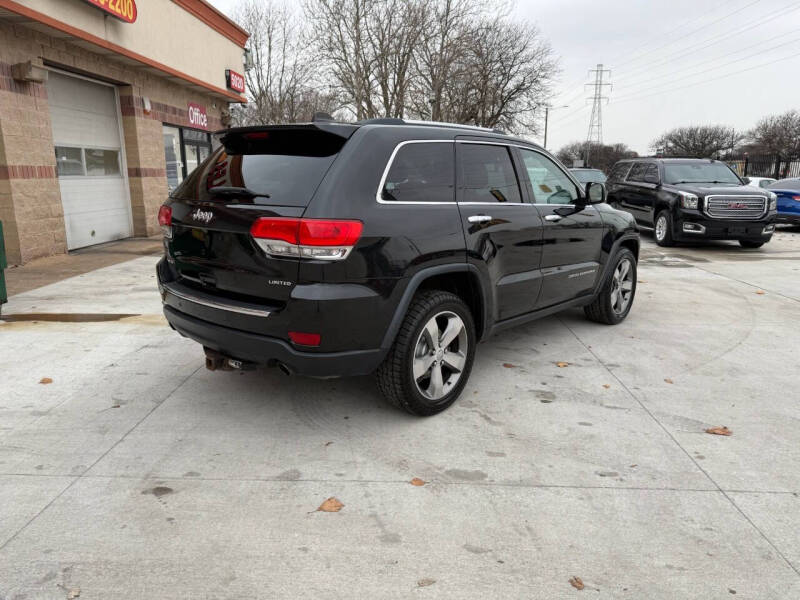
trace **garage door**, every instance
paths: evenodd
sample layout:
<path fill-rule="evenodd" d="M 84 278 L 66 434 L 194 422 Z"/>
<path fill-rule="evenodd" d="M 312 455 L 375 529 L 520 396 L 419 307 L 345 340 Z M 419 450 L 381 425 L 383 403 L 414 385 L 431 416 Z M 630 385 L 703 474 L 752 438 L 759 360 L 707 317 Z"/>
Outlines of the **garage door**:
<path fill-rule="evenodd" d="M 130 204 L 123 172 L 124 167 L 122 155 L 116 96 L 112 87 L 50 71 L 47 85 L 60 189 L 66 226 L 67 247 L 72 249 L 132 236 Z"/>

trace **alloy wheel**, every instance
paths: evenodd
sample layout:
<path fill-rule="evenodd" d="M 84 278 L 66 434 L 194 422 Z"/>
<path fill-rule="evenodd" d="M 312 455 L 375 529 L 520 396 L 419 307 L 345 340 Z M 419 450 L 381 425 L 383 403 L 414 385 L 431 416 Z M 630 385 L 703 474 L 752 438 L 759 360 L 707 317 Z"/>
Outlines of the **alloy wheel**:
<path fill-rule="evenodd" d="M 667 220 L 665 216 L 660 215 L 657 220 L 655 230 L 655 235 L 657 240 L 664 240 L 667 230 Z"/>
<path fill-rule="evenodd" d="M 610 300 L 612 308 L 617 315 L 621 315 L 625 313 L 632 299 L 634 281 L 633 280 L 633 271 L 631 263 L 628 258 L 624 258 L 619 262 L 614 271 L 611 289 Z"/>
<path fill-rule="evenodd" d="M 461 317 L 450 311 L 444 311 L 433 316 L 421 331 L 416 343 L 413 358 L 413 377 L 418 390 L 425 398 L 435 401 L 441 400 L 455 387 L 461 376 L 467 361 L 468 339 L 465 325 Z"/>

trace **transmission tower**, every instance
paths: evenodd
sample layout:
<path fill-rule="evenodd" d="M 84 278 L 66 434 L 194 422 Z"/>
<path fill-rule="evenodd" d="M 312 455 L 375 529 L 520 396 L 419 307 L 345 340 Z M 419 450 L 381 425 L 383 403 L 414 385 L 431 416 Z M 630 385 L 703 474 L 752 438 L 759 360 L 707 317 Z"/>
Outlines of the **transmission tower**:
<path fill-rule="evenodd" d="M 602 105 L 604 101 L 608 102 L 608 97 L 603 95 L 604 87 L 611 87 L 610 83 L 604 82 L 604 77 L 607 73 L 610 76 L 611 71 L 603 69 L 603 64 L 597 64 L 597 68 L 589 71 L 590 75 L 594 72 L 595 78 L 594 84 L 585 84 L 594 86 L 594 92 L 592 97 L 586 98 L 593 101 L 591 117 L 587 136 L 586 149 L 585 166 L 590 166 L 590 157 L 591 149 L 593 144 L 602 145 L 603 134 L 602 133 Z"/>

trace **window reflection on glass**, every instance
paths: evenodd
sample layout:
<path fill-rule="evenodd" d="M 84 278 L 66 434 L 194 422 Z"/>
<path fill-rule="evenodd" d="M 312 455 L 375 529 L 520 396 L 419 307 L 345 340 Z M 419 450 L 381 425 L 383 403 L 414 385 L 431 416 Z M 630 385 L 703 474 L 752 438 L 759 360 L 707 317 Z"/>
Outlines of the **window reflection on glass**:
<path fill-rule="evenodd" d="M 169 190 L 172 191 L 183 181 L 183 167 L 180 155 L 180 137 L 178 127 L 163 126 L 163 136 L 165 152 L 167 178 Z"/>
<path fill-rule="evenodd" d="M 192 144 L 185 144 L 184 147 L 186 166 L 186 171 L 187 175 L 197 168 L 199 163 L 198 158 L 198 147 Z"/>
<path fill-rule="evenodd" d="M 82 149 L 69 147 L 56 146 L 55 151 L 57 164 L 58 176 L 84 176 L 84 169 L 82 153 Z"/>
<path fill-rule="evenodd" d="M 88 148 L 84 150 L 86 174 L 90 176 L 114 176 L 120 174 L 119 163 L 119 152 L 115 150 L 91 149 Z"/>
<path fill-rule="evenodd" d="M 578 192 L 576 187 L 563 170 L 547 157 L 537 152 L 521 149 L 521 155 L 530 181 L 533 194 L 534 202 L 538 204 L 570 204 L 577 200 Z"/>

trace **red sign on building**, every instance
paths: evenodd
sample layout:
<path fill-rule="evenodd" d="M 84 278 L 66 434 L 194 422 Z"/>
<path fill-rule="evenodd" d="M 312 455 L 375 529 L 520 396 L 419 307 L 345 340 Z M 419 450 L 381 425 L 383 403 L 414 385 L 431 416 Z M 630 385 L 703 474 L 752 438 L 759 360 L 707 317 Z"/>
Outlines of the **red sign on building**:
<path fill-rule="evenodd" d="M 227 86 L 230 89 L 240 93 L 245 93 L 245 81 L 244 76 L 232 70 L 228 69 L 225 72 L 226 76 L 226 80 Z"/>
<path fill-rule="evenodd" d="M 109 14 L 127 23 L 133 23 L 137 20 L 138 13 L 135 0 L 84 0 L 89 3 L 99 8 Z"/>
<path fill-rule="evenodd" d="M 207 130 L 208 128 L 208 118 L 205 106 L 200 105 L 193 103 L 188 103 L 188 121 L 190 126 L 200 129 Z"/>

